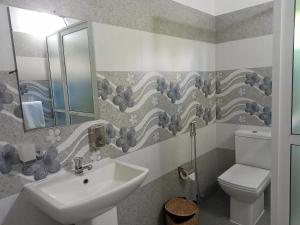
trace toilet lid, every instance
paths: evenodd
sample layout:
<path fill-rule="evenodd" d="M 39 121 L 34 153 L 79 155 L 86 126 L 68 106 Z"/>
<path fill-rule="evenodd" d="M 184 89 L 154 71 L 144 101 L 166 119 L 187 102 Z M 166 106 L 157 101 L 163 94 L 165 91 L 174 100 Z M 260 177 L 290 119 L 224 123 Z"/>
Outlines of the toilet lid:
<path fill-rule="evenodd" d="M 270 171 L 264 169 L 248 166 L 237 164 L 233 166 L 225 172 L 218 178 L 219 182 L 241 189 L 242 189 L 255 192 L 259 190 L 259 188 L 269 182 L 270 178 Z"/>

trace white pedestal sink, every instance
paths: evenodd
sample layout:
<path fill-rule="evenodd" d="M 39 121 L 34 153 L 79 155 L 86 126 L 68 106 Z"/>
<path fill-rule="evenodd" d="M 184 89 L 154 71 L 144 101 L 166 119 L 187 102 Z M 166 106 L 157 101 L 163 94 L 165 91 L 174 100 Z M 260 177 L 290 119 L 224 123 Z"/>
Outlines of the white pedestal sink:
<path fill-rule="evenodd" d="M 63 170 L 47 179 L 36 182 L 26 185 L 24 191 L 34 205 L 54 219 L 63 224 L 75 224 L 87 221 L 107 211 L 129 195 L 141 185 L 145 179 L 148 173 L 148 169 L 111 159 L 105 159 L 93 164 L 93 169 L 89 171 L 85 171 L 82 175 L 76 175 L 70 171 Z"/>

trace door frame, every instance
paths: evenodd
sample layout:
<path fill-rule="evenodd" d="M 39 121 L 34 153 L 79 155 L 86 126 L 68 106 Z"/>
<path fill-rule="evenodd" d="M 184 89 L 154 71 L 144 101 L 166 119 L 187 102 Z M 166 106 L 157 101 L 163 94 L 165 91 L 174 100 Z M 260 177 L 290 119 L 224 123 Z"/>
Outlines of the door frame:
<path fill-rule="evenodd" d="M 274 35 L 273 42 L 273 77 L 272 120 L 272 134 L 273 138 L 272 145 L 273 152 L 272 165 L 272 176 L 271 180 L 272 184 L 271 196 L 271 225 L 290 225 L 290 161 L 291 145 L 300 145 L 300 135 L 291 135 L 292 95 L 293 54 L 294 48 L 294 18 L 295 0 L 274 0 L 274 22 L 273 31 Z"/>

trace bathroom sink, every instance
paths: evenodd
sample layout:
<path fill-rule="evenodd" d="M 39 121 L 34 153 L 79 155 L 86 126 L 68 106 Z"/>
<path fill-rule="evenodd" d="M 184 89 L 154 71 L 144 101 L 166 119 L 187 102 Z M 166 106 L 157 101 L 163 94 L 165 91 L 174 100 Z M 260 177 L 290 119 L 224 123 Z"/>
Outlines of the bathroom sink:
<path fill-rule="evenodd" d="M 54 219 L 63 224 L 75 224 L 81 222 L 87 221 L 109 210 L 129 195 L 141 185 L 145 179 L 148 173 L 148 169 L 110 159 L 105 159 L 93 164 L 93 169 L 89 171 L 85 171 L 82 175 L 76 175 L 72 172 L 63 170 L 49 178 L 26 185 L 24 191 L 29 198 L 31 202 L 44 212 Z"/>

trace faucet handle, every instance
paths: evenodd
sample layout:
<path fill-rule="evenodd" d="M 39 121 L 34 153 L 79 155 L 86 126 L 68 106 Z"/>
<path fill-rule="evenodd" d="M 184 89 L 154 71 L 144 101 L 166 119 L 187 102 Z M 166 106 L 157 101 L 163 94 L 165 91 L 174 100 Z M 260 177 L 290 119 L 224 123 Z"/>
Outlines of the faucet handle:
<path fill-rule="evenodd" d="M 73 160 L 75 164 L 75 170 L 77 168 L 81 168 L 82 166 L 83 157 L 74 157 Z"/>

